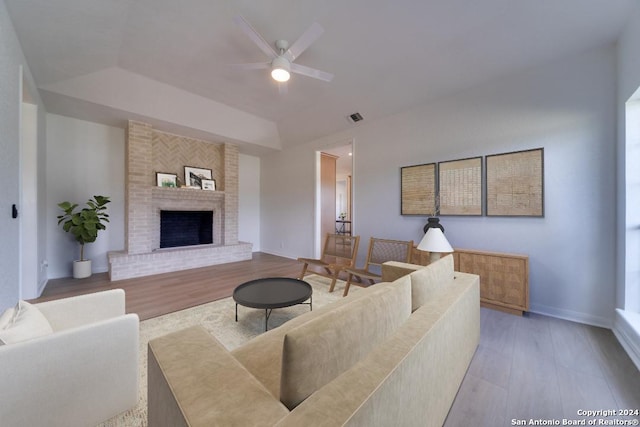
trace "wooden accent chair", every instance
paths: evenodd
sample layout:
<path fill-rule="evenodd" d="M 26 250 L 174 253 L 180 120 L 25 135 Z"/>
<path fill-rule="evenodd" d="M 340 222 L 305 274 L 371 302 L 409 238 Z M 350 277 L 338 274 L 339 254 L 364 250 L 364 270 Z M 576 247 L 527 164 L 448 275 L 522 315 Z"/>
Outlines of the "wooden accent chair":
<path fill-rule="evenodd" d="M 329 292 L 333 292 L 339 273 L 345 268 L 354 267 L 356 259 L 360 237 L 347 235 L 335 234 L 327 234 L 323 250 L 321 259 L 302 258 L 298 258 L 299 261 L 304 263 L 299 279 L 303 279 L 310 265 L 321 267 L 324 271 L 321 272 L 313 270 L 310 272 L 332 279 Z"/>
<path fill-rule="evenodd" d="M 363 269 L 358 269 L 354 267 L 345 268 L 344 270 L 348 275 L 346 285 L 344 291 L 343 296 L 347 296 L 353 277 L 356 276 L 360 283 L 352 283 L 358 286 L 368 286 L 373 284 L 382 277 L 377 272 L 369 270 L 372 265 L 381 268 L 382 263 L 389 261 L 410 262 L 411 260 L 413 245 L 413 241 L 405 241 L 382 239 L 371 237 L 369 245 L 367 260 Z M 368 279 L 369 284 L 365 285 L 361 279 Z"/>

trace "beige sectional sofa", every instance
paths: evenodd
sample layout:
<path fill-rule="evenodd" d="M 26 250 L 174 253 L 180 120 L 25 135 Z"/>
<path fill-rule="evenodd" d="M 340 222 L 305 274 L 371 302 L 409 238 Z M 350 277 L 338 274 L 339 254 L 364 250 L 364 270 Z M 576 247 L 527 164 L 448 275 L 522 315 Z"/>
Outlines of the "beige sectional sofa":
<path fill-rule="evenodd" d="M 392 267 L 396 280 L 369 287 L 332 304 L 313 310 L 253 339 L 230 353 L 201 327 L 196 326 L 149 341 L 148 390 L 149 426 L 369 426 L 440 426 L 444 422 L 479 341 L 479 276 L 453 271 L 453 258 L 448 256 L 427 267 L 405 266 L 411 274 L 403 276 L 401 267 Z"/>

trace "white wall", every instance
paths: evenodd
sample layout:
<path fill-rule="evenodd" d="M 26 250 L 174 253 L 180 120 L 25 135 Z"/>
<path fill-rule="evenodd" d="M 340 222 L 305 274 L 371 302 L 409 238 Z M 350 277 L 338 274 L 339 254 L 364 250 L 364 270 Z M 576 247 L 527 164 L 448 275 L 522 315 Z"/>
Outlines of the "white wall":
<path fill-rule="evenodd" d="M 617 150 L 617 229 L 617 293 L 616 304 L 618 308 L 613 331 L 636 365 L 640 370 L 640 210 L 640 171 L 637 166 L 640 154 L 640 6 L 636 5 L 634 13 L 630 16 L 627 24 L 618 42 L 617 80 L 618 84 L 617 99 L 618 127 Z"/>
<path fill-rule="evenodd" d="M 261 245 L 262 251 L 286 257 L 295 258 L 302 256 L 308 257 L 314 255 L 314 247 L 313 236 L 315 232 L 314 218 L 315 206 L 315 167 L 316 161 L 315 150 L 317 143 L 306 146 L 294 146 L 279 153 L 263 157 L 261 164 Z"/>
<path fill-rule="evenodd" d="M 640 181 L 640 177 L 637 166 L 637 159 L 628 159 L 626 155 L 630 148 L 627 139 L 629 132 L 624 123 L 630 111 L 626 111 L 625 104 L 633 97 L 636 102 L 640 101 L 640 46 L 640 7 L 636 7 L 635 13 L 631 16 L 618 44 L 618 81 L 617 104 L 618 119 L 617 160 L 618 164 L 617 183 L 618 204 L 619 208 L 617 217 L 618 253 L 617 307 L 630 309 L 640 313 L 640 248 L 638 244 L 640 240 L 640 215 L 637 208 L 640 203 L 640 190 L 637 186 Z M 627 293 L 633 294 L 635 297 L 628 296 Z M 631 186 L 634 181 L 636 188 Z M 636 120 L 640 115 L 636 113 Z"/>
<path fill-rule="evenodd" d="M 41 269 L 37 255 L 39 251 L 38 244 L 39 227 L 38 218 L 40 210 L 38 204 L 38 180 L 39 176 L 38 159 L 38 137 L 37 133 L 38 125 L 38 106 L 34 104 L 23 102 L 21 114 L 20 170 L 21 180 L 20 202 L 21 208 L 20 212 L 21 224 L 20 236 L 21 252 L 21 282 L 20 299 L 28 299 L 37 298 L 42 290 L 40 285 L 38 274 Z"/>
<path fill-rule="evenodd" d="M 253 243 L 253 252 L 260 252 L 260 163 L 260 159 L 254 156 L 239 154 L 239 205 L 238 228 L 238 239 L 241 241 Z"/>
<path fill-rule="evenodd" d="M 0 310 L 14 304 L 18 300 L 19 294 L 19 221 L 11 218 L 11 205 L 19 203 L 19 113 L 21 98 L 20 89 L 19 66 L 25 62 L 9 18 L 4 2 L 0 2 L 0 57 L 2 61 L 0 65 L 0 126 L 2 137 L 0 141 L 0 181 L 5 184 L 0 186 L 0 235 L 3 241 L 0 250 Z"/>
<path fill-rule="evenodd" d="M 11 207 L 15 203 L 20 211 L 20 181 L 19 177 L 20 153 L 20 112 L 22 99 L 20 66 L 23 68 L 24 84 L 30 93 L 35 95 L 32 102 L 38 105 L 38 165 L 44 168 L 42 152 L 45 142 L 45 127 L 44 109 L 35 89 L 34 83 L 6 8 L 4 1 L 0 0 L 0 183 L 0 254 L 0 311 L 16 303 L 20 293 L 20 241 L 19 233 L 21 218 L 13 219 L 11 215 Z M 38 180 L 38 194 L 44 194 L 44 183 Z M 39 242 L 44 243 L 43 239 L 39 237 Z M 41 253 L 35 254 L 40 259 Z"/>
<path fill-rule="evenodd" d="M 354 138 L 354 230 L 365 243 L 370 236 L 419 240 L 426 218 L 400 216 L 400 166 L 448 160 L 541 147 L 545 148 L 545 218 L 442 217 L 447 236 L 454 247 L 527 254 L 530 260 L 530 298 L 531 310 L 598 325 L 612 325 L 615 296 L 615 167 L 615 48 L 610 46 L 571 57 L 499 80 L 376 122 L 360 125 L 353 129 L 263 158 L 262 167 L 262 250 L 293 257 L 313 255 L 314 151 L 349 138 Z M 363 247 L 360 251 L 361 264 L 367 249 Z"/>
<path fill-rule="evenodd" d="M 57 204 L 63 201 L 77 203 L 82 207 L 86 201 L 94 195 L 102 195 L 111 197 L 111 203 L 107 205 L 110 222 L 105 230 L 99 233 L 96 242 L 85 245 L 85 258 L 92 259 L 93 272 L 108 272 L 107 251 L 124 249 L 125 134 L 123 129 L 51 114 L 47 114 L 47 195 L 46 204 L 47 226 L 47 257 L 49 264 L 49 278 L 70 277 L 72 273 L 72 261 L 79 258 L 79 245 L 57 225 L 57 217 L 61 212 Z"/>

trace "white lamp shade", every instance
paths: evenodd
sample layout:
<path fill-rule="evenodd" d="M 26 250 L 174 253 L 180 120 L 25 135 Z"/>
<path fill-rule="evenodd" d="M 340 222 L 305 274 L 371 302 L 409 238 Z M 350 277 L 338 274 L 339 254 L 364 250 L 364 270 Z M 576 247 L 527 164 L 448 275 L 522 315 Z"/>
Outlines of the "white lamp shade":
<path fill-rule="evenodd" d="M 441 230 L 438 228 L 429 228 L 425 234 L 425 235 L 417 247 L 418 250 L 431 252 L 442 253 L 449 253 L 454 251 Z"/>

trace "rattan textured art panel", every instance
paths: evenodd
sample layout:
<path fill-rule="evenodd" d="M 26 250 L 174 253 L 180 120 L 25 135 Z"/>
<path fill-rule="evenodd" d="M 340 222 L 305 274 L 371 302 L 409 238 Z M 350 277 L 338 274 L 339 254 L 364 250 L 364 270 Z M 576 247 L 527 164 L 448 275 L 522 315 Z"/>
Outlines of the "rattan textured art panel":
<path fill-rule="evenodd" d="M 492 216 L 544 216 L 543 161 L 543 148 L 531 150 L 486 156 L 487 184 L 487 215 Z"/>
<path fill-rule="evenodd" d="M 468 159 L 443 162 L 438 163 L 439 179 L 439 189 L 440 215 L 482 215 L 482 157 Z"/>
<path fill-rule="evenodd" d="M 401 215 L 436 215 L 436 167 L 435 163 L 421 165 L 409 166 L 401 168 Z"/>

